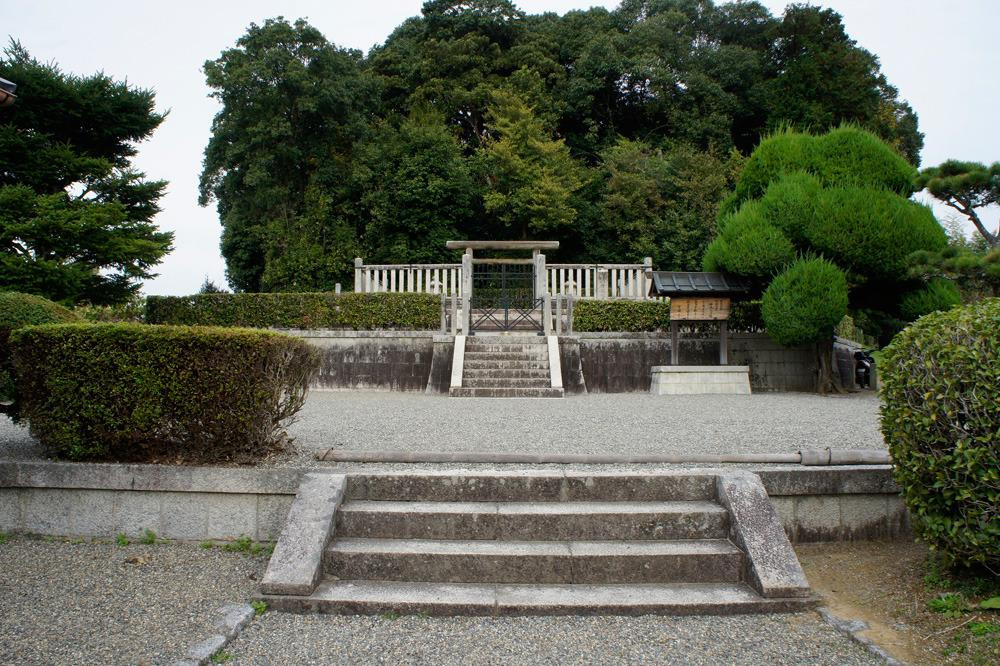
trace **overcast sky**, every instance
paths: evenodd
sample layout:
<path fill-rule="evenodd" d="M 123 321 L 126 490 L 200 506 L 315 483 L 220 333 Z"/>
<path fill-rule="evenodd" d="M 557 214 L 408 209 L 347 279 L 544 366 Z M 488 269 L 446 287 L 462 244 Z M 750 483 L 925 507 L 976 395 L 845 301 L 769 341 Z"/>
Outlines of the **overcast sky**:
<path fill-rule="evenodd" d="M 224 285 L 224 264 L 218 249 L 220 229 L 214 205 L 204 209 L 197 205 L 197 186 L 203 152 L 218 104 L 208 96 L 201 65 L 232 45 L 250 23 L 281 15 L 289 19 L 304 17 L 336 44 L 365 51 L 384 40 L 405 18 L 419 13 L 423 0 L 333 0 L 266 2 L 259 0 L 143 2 L 139 0 L 103 0 L 99 2 L 0 0 L 0 33 L 19 40 L 37 59 L 56 61 L 64 71 L 85 75 L 102 70 L 110 76 L 156 90 L 158 110 L 170 110 L 169 116 L 150 140 L 140 146 L 136 164 L 151 177 L 170 181 L 157 222 L 161 229 L 175 231 L 175 249 L 159 267 L 160 276 L 145 284 L 146 294 L 186 294 L 196 292 L 205 277 Z M 995 130 L 1000 106 L 1000 89 L 995 80 L 1000 53 L 996 30 L 1000 22 L 1000 0 L 829 0 L 818 4 L 833 8 L 843 15 L 849 35 L 880 58 L 884 74 L 916 110 L 925 139 L 923 165 L 933 165 L 950 158 L 987 162 L 1000 161 L 1000 134 Z M 560 12 L 597 5 L 613 8 L 618 1 L 568 0 L 521 0 L 517 5 L 527 13 Z M 781 14 L 786 1 L 763 0 L 773 13 Z M 996 226 L 996 212 L 989 216 Z"/>

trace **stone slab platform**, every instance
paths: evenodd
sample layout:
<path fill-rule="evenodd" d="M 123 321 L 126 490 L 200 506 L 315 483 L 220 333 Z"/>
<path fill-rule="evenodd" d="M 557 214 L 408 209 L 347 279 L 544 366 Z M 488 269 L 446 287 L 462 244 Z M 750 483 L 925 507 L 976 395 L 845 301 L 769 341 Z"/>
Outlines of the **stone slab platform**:
<path fill-rule="evenodd" d="M 650 393 L 654 395 L 679 395 L 724 394 L 747 395 L 751 394 L 749 366 L 653 366 Z"/>

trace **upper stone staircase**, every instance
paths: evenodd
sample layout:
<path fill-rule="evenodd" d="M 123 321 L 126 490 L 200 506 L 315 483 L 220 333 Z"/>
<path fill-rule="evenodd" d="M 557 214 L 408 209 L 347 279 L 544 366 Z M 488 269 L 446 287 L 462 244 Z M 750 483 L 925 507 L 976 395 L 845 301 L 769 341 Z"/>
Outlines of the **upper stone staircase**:
<path fill-rule="evenodd" d="M 467 337 L 464 341 L 464 364 L 462 370 L 462 382 L 460 387 L 452 386 L 449 393 L 454 397 L 564 397 L 564 389 L 552 387 L 549 349 L 546 337 L 535 335 L 486 334 Z"/>
<path fill-rule="evenodd" d="M 369 614 L 394 612 L 454 615 L 565 614 L 707 614 L 790 611 L 805 608 L 814 603 L 798 563 L 761 485 L 746 476 L 735 476 L 727 490 L 713 473 L 645 475 L 631 474 L 597 475 L 543 472 L 450 474 L 433 472 L 422 474 L 390 473 L 350 474 L 342 501 L 333 518 L 333 538 L 322 548 L 320 579 L 311 593 L 287 594 L 267 582 L 280 578 L 268 568 L 263 599 L 280 610 Z"/>

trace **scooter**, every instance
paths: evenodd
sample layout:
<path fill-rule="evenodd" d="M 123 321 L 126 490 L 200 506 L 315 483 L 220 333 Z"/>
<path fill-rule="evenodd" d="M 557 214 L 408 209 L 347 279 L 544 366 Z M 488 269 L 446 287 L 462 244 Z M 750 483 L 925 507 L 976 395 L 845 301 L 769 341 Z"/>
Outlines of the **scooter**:
<path fill-rule="evenodd" d="M 872 371 L 875 365 L 875 360 L 871 355 L 871 350 L 859 350 L 854 353 L 855 365 L 855 381 L 859 388 L 871 388 L 871 379 Z"/>

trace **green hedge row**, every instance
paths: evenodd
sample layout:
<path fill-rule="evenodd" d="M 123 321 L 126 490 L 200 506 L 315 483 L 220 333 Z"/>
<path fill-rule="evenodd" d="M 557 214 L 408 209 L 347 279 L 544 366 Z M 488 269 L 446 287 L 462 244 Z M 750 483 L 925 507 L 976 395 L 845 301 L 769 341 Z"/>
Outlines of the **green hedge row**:
<path fill-rule="evenodd" d="M 576 332 L 651 332 L 669 330 L 670 318 L 670 304 L 664 301 L 600 300 L 577 300 L 574 305 L 573 325 Z M 760 310 L 760 301 L 739 301 L 733 303 L 729 320 L 729 329 L 733 332 L 764 332 L 764 327 Z"/>
<path fill-rule="evenodd" d="M 945 556 L 946 563 L 970 566 L 983 565 L 995 573 L 1000 570 L 1000 411 L 997 392 L 1000 385 L 1000 299 L 992 298 L 971 305 L 926 315 L 897 335 L 884 351 L 879 368 L 882 402 L 881 417 L 882 431 L 893 460 L 893 473 L 912 516 L 916 535 Z"/>
<path fill-rule="evenodd" d="M 0 292 L 0 400 L 5 404 L 0 404 L 0 411 L 16 418 L 16 406 L 13 402 L 16 396 L 10 351 L 8 342 L 11 332 L 25 326 L 52 323 L 61 323 L 78 321 L 78 317 L 70 310 L 42 297 L 16 292 Z"/>
<path fill-rule="evenodd" d="M 151 296 L 147 298 L 146 321 L 152 324 L 172 324 L 309 329 L 325 328 L 363 330 L 391 329 L 414 330 L 434 330 L 440 327 L 440 297 L 428 294 L 408 293 L 350 293 L 338 294 L 323 292 L 319 293 L 217 293 L 178 297 L 174 296 Z"/>
<path fill-rule="evenodd" d="M 65 324 L 25 327 L 11 333 L 10 342 L 22 417 L 28 421 L 31 432 L 56 456 L 77 460 L 110 459 L 124 461 L 194 462 L 249 461 L 283 441 L 283 424 L 302 406 L 308 384 L 319 363 L 318 351 L 300 339 L 271 332 L 243 329 L 121 324 Z"/>

